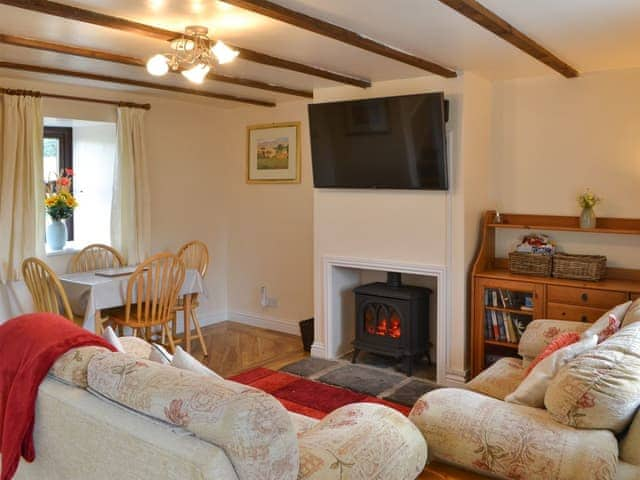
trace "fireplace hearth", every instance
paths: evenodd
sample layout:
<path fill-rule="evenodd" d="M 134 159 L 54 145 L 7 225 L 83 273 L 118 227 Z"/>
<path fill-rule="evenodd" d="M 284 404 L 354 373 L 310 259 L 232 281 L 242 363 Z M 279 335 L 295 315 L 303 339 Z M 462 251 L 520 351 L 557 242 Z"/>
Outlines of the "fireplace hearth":
<path fill-rule="evenodd" d="M 400 273 L 390 272 L 387 275 L 387 282 L 377 282 L 359 286 L 353 290 L 356 297 L 356 332 L 352 362 L 356 363 L 358 354 L 363 351 L 389 356 L 402 360 L 405 373 L 412 375 L 414 361 L 420 359 L 426 355 L 430 364 L 429 349 L 429 302 L 432 291 L 428 288 L 402 285 Z"/>

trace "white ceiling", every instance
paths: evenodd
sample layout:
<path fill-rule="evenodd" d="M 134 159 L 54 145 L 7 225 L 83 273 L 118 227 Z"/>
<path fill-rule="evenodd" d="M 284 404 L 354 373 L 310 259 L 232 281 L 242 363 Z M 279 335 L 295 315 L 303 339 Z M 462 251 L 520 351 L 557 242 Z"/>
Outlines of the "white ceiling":
<path fill-rule="evenodd" d="M 275 0 L 280 4 L 342 26 L 379 41 L 460 71 L 473 71 L 492 80 L 558 74 L 436 0 Z M 202 24 L 209 27 L 213 37 L 269 54 L 376 81 L 423 76 L 424 71 L 214 0 L 110 0 L 80 0 L 69 2 L 65 3 L 181 32 L 187 24 Z M 530 36 L 581 72 L 640 66 L 640 0 L 480 0 L 483 4 Z M 99 49 L 144 58 L 168 50 L 165 42 L 106 28 L 0 5 L 0 33 L 17 35 Z M 169 75 L 160 79 L 152 78 L 139 68 L 0 44 L 0 60 L 35 64 L 193 87 L 179 75 Z M 331 81 L 240 60 L 218 69 L 222 73 L 304 89 L 337 85 Z M 297 97 L 222 83 L 206 81 L 202 88 L 212 91 L 251 97 L 262 100 L 287 101 Z M 90 81 L 65 79 L 75 83 L 115 87 Z M 151 94 L 168 95 L 172 93 L 147 90 Z M 5 69 L 0 75 L 17 75 Z M 18 74 L 41 77 L 36 74 Z"/>

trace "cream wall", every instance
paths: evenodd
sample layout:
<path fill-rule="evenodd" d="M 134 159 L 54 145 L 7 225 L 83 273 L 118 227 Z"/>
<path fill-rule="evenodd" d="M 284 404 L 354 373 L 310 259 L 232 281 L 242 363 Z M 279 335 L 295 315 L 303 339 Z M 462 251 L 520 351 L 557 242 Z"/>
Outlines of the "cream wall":
<path fill-rule="evenodd" d="M 229 241 L 228 254 L 228 307 L 230 319 L 293 333 L 299 333 L 298 322 L 313 316 L 313 190 L 306 102 L 283 103 L 274 109 L 251 107 L 234 110 L 225 120 L 225 140 L 228 174 Z M 301 184 L 246 184 L 247 126 L 259 124 L 301 121 Z M 265 286 L 270 297 L 278 298 L 278 307 L 261 307 L 260 302 L 260 286 Z"/>
<path fill-rule="evenodd" d="M 493 147 L 491 193 L 495 204 L 502 211 L 548 214 L 576 215 L 580 212 L 575 197 L 587 186 L 605 199 L 595 212 L 601 216 L 638 218 L 640 201 L 640 95 L 640 68 L 584 74 L 576 79 L 569 80 L 554 75 L 538 78 L 507 81 L 494 84 Z M 575 253 L 605 253 L 611 266 L 640 268 L 640 238 L 633 236 L 594 235 L 551 232 L 562 249 Z M 501 232 L 497 239 L 498 252 L 504 256 L 523 232 Z"/>
<path fill-rule="evenodd" d="M 147 103 L 152 103 L 152 109 L 147 113 L 146 122 L 147 153 L 151 167 L 152 251 L 176 250 L 180 244 L 195 238 L 204 240 L 209 246 L 213 259 L 206 281 L 208 296 L 203 299 L 203 321 L 224 319 L 226 312 L 227 257 L 226 198 L 227 172 L 225 165 L 226 160 L 216 148 L 223 142 L 219 126 L 224 123 L 224 110 L 210 105 L 98 88 L 81 87 L 59 83 L 0 77 L 0 85 L 4 87 L 37 90 L 45 92 Z M 43 102 L 43 116 L 52 117 L 115 122 L 115 106 L 45 98 Z M 20 311 L 29 310 L 29 299 L 22 287 L 18 284 L 19 303 L 9 308 L 9 292 L 5 287 L 0 290 L 0 321 Z M 47 256 L 47 261 L 59 272 L 65 272 L 70 255 Z"/>

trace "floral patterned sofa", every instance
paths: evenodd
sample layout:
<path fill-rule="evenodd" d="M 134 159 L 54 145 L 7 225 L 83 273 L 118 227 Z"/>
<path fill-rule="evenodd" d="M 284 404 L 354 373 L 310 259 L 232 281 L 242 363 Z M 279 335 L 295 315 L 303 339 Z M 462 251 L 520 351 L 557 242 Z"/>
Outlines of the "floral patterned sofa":
<path fill-rule="evenodd" d="M 521 340 L 519 352 L 523 359 L 503 358 L 468 383 L 465 389 L 445 388 L 427 393 L 415 404 L 409 418 L 419 427 L 428 442 L 430 460 L 438 460 L 494 478 L 532 480 L 623 480 L 640 479 L 640 414 L 635 414 L 640 398 L 640 322 L 621 329 L 618 333 L 588 352 L 561 368 L 546 392 L 544 409 L 505 402 L 505 398 L 516 389 L 525 376 L 525 368 L 557 335 L 566 332 L 583 333 L 591 324 L 553 320 L 536 320 L 529 325 Z M 587 387 L 579 387 L 571 376 L 587 365 L 591 378 L 582 378 Z M 621 418 L 624 413 L 626 421 L 612 424 L 602 423 L 607 417 Z M 617 377 L 611 373 L 620 366 L 622 374 Z M 573 406 L 569 409 L 567 396 L 574 398 Z"/>
<path fill-rule="evenodd" d="M 149 360 L 150 346 L 141 339 L 121 338 L 126 353 L 114 353 L 98 347 L 84 347 L 69 351 L 55 363 L 39 390 L 34 433 L 36 459 L 32 464 L 22 461 L 15 478 L 58 480 L 93 479 L 153 479 L 280 480 L 295 479 L 414 480 L 424 468 L 427 455 L 426 444 L 418 429 L 403 415 L 385 406 L 361 403 L 342 407 L 320 421 L 287 412 L 275 398 L 254 388 L 158 363 Z"/>

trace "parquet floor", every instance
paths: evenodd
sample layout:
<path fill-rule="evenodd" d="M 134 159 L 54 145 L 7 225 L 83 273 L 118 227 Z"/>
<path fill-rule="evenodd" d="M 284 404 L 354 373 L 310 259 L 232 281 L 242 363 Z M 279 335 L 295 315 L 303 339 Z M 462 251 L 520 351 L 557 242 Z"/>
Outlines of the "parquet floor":
<path fill-rule="evenodd" d="M 227 321 L 203 328 L 203 334 L 209 354 L 208 358 L 204 358 L 198 341 L 194 340 L 192 354 L 210 368 L 224 377 L 231 376 L 252 368 L 261 367 L 277 370 L 288 364 L 304 358 L 310 354 L 303 350 L 299 336 L 282 333 L 237 323 Z M 444 465 L 432 462 L 417 480 L 481 480 L 485 478 Z"/>

